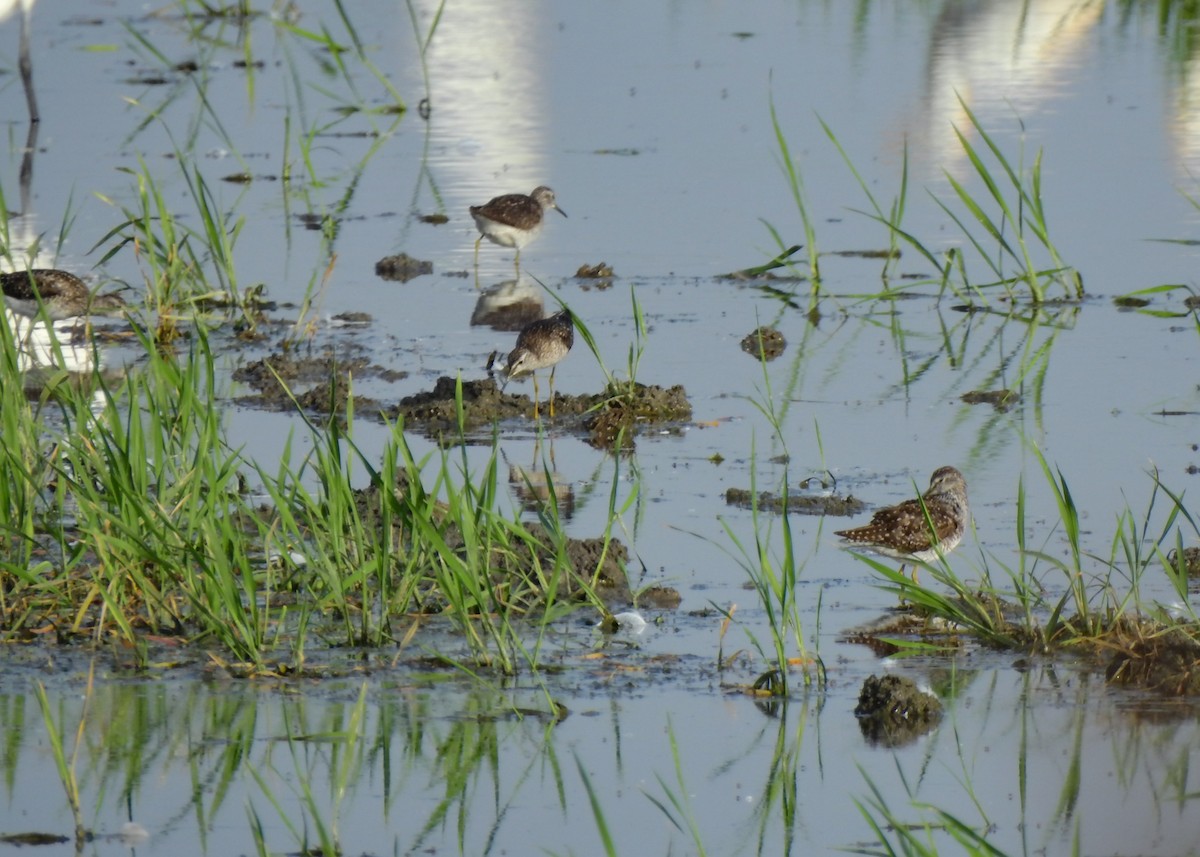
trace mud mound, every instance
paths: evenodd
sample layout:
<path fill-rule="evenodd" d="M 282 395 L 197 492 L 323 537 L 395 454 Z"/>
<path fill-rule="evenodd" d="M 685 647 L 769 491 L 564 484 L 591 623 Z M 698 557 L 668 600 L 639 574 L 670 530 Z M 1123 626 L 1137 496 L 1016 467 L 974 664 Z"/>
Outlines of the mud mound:
<path fill-rule="evenodd" d="M 742 350 L 756 359 L 773 360 L 782 355 L 786 347 L 786 340 L 780 331 L 772 327 L 761 326 L 742 339 L 740 345 Z"/>
<path fill-rule="evenodd" d="M 1200 643 L 1179 628 L 1163 629 L 1143 623 L 1132 629 L 1135 636 L 1125 641 L 1123 649 L 1112 657 L 1106 671 L 1106 679 L 1113 684 L 1141 687 L 1169 696 L 1195 696 L 1200 694 Z"/>
<path fill-rule="evenodd" d="M 393 372 L 372 364 L 364 357 L 348 357 L 344 354 L 327 354 L 317 357 L 298 357 L 281 352 L 242 366 L 234 371 L 232 378 L 253 388 L 260 395 L 239 397 L 238 404 L 274 411 L 293 410 L 297 403 L 305 410 L 328 414 L 344 414 L 350 399 L 353 379 L 372 376 L 392 379 L 407 374 Z M 365 414 L 379 410 L 376 400 L 354 395 L 355 408 Z"/>
<path fill-rule="evenodd" d="M 544 398 L 538 404 L 539 418 L 563 428 L 587 434 L 594 446 L 613 449 L 620 437 L 622 447 L 631 447 L 633 435 L 647 428 L 691 420 L 692 410 L 685 391 L 680 385 L 666 388 L 635 383 L 610 386 L 600 394 L 572 396 L 554 392 L 552 417 L 547 380 L 540 379 L 537 392 Z M 511 392 L 511 384 L 502 390 L 493 378 L 460 382 L 463 429 L 476 429 L 499 421 L 534 417 L 534 400 L 530 396 Z M 458 379 L 443 376 L 432 390 L 404 398 L 390 414 L 393 419 L 403 419 L 407 427 L 418 427 L 434 436 L 458 431 Z"/>
<path fill-rule="evenodd" d="M 932 729 L 941 720 L 943 707 L 935 695 L 923 691 L 911 680 L 903 676 L 888 675 L 881 678 L 871 674 L 864 682 L 854 714 L 858 719 L 863 736 L 872 744 L 887 747 L 905 746 Z"/>

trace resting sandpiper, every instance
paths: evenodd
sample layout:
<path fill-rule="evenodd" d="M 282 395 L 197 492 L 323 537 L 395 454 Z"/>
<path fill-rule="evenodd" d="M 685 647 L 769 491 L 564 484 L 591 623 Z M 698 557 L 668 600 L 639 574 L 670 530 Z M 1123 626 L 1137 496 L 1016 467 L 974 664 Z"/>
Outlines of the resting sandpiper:
<path fill-rule="evenodd" d="M 520 331 L 515 347 L 508 356 L 504 372 L 507 380 L 527 373 L 533 377 L 534 389 L 534 419 L 538 419 L 538 390 L 536 370 L 551 367 L 549 407 L 550 417 L 554 417 L 554 368 L 569 352 L 574 342 L 574 323 L 570 310 L 564 309 L 549 317 L 531 322 Z"/>
<path fill-rule="evenodd" d="M 125 307 L 125 302 L 116 292 L 93 296 L 85 283 L 73 274 L 55 269 L 32 269 L 32 270 L 0 273 L 0 284 L 6 305 L 15 313 L 33 319 L 43 318 L 54 321 L 95 313 L 100 314 L 116 312 Z"/>
<path fill-rule="evenodd" d="M 970 516 L 965 479 L 955 467 L 943 466 L 934 471 L 928 489 L 919 500 L 915 498 L 875 511 L 871 523 L 858 528 L 834 532 L 840 537 L 882 555 L 901 560 L 901 574 L 906 564 L 916 561 L 929 562 L 950 552 L 961 542 Z M 914 563 L 913 580 L 917 583 L 917 567 Z"/>
<path fill-rule="evenodd" d="M 520 250 L 539 235 L 544 223 L 544 214 L 547 209 L 555 209 L 566 218 L 566 212 L 557 206 L 553 190 L 545 186 L 539 186 L 529 194 L 509 194 L 496 197 L 481 206 L 471 206 L 469 210 L 481 234 L 475 245 L 475 265 L 478 269 L 478 255 L 480 243 L 485 237 L 495 244 L 517 248 L 515 264 L 519 273 L 519 262 Z"/>

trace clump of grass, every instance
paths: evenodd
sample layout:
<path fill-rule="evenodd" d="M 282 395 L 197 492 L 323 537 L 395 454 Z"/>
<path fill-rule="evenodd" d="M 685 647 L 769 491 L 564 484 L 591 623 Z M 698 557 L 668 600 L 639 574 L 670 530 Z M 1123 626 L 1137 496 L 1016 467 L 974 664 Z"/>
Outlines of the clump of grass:
<path fill-rule="evenodd" d="M 808 277 L 814 294 L 820 291 L 821 277 L 817 242 L 813 216 L 805 188 L 802 171 L 798 167 L 793 157 L 785 135 L 780 124 L 772 94 L 769 104 L 772 127 L 779 150 L 783 170 L 800 218 L 805 237 L 805 245 L 808 261 Z M 776 259 L 784 259 L 790 255 L 788 244 L 773 225 L 763 222 L 776 242 L 780 255 Z"/>
<path fill-rule="evenodd" d="M 887 588 L 912 605 L 919 614 L 942 621 L 942 634 L 970 634 L 988 645 L 1003 649 L 1083 652 L 1106 658 L 1129 647 L 1131 641 L 1177 633 L 1196 642 L 1194 614 L 1188 606 L 1180 616 L 1163 623 L 1164 609 L 1145 602 L 1142 592 L 1147 575 L 1162 570 L 1186 606 L 1188 590 L 1183 546 L 1185 529 L 1190 539 L 1200 538 L 1200 525 L 1185 507 L 1182 496 L 1166 488 L 1157 472 L 1152 474 L 1153 487 L 1145 511 L 1138 515 L 1128 508 L 1118 516 L 1107 556 L 1089 551 L 1084 544 L 1080 512 L 1065 475 L 1034 450 L 1058 512 L 1058 523 L 1047 531 L 1040 548 L 1028 544 L 1024 479 L 1018 483 L 1016 526 L 1017 564 L 1013 567 L 993 558 L 995 566 L 985 565 L 981 584 L 971 586 L 953 572 L 946 556 L 937 564 L 924 564 L 939 587 L 949 587 L 951 595 L 918 584 L 876 559 L 859 555 L 883 580 Z M 897 648 L 922 651 L 929 646 L 924 640 L 889 639 Z M 1045 549 L 1055 539 L 1066 541 L 1066 555 Z"/>
<path fill-rule="evenodd" d="M 199 230 L 185 225 L 176 213 L 179 207 L 167 204 L 163 185 L 151 172 L 146 163 L 139 158 L 139 171 L 131 173 L 135 182 L 135 207 L 121 206 L 124 220 L 103 236 L 93 249 L 112 244 L 100 261 L 106 261 L 129 246 L 146 265 L 146 300 L 148 308 L 157 315 L 156 340 L 167 343 L 178 337 L 180 321 L 202 315 L 211 307 L 231 308 L 240 312 L 243 322 L 253 325 L 260 290 L 239 291 L 233 252 L 245 219 L 223 211 L 199 169 L 181 166 L 182 176 L 198 215 Z M 189 161 L 181 155 L 178 160 L 183 166 Z"/>
<path fill-rule="evenodd" d="M 970 126 L 966 129 L 955 127 L 955 134 L 977 180 L 984 188 L 982 195 L 974 192 L 947 170 L 942 171 L 955 197 L 949 202 L 934 196 L 935 204 L 952 219 L 975 257 L 989 270 L 989 280 L 977 280 L 969 274 L 967 256 L 956 247 L 940 253 L 901 224 L 907 208 L 908 162 L 906 146 L 898 194 L 885 211 L 831 128 L 823 120 L 819 121 L 870 202 L 871 210 L 859 212 L 887 227 L 889 237 L 889 251 L 883 272 L 886 285 L 892 262 L 898 258 L 899 241 L 909 246 L 938 271 L 938 286 L 961 296 L 971 294 L 986 299 L 988 289 L 1003 288 L 1009 298 L 1018 297 L 1022 287 L 1032 303 L 1042 304 L 1056 287 L 1069 299 L 1080 299 L 1084 294 L 1081 274 L 1063 260 L 1050 235 L 1049 216 L 1042 185 L 1042 153 L 1039 149 L 1030 168 L 1025 169 L 1023 151 L 1015 163 L 1002 149 L 960 95 L 959 101 Z M 971 133 L 978 135 L 983 147 L 971 142 Z"/>
<path fill-rule="evenodd" d="M 382 466 L 373 466 L 356 447 L 351 434 L 333 425 L 323 429 L 309 424 L 317 439 L 313 460 L 305 468 L 321 487 L 317 496 L 303 490 L 303 473 L 289 475 L 270 488 L 277 507 L 286 510 L 280 524 L 286 541 L 305 544 L 317 573 L 322 609 L 339 617 L 347 644 L 377 645 L 410 637 L 397 626 L 414 611 L 437 612 L 461 632 L 469 654 L 469 669 L 488 668 L 509 676 L 526 667 L 537 670 L 542 639 L 548 624 L 583 602 L 603 609 L 586 569 L 572 569 L 555 502 L 544 504 L 537 531 L 500 512 L 499 446 L 495 443 L 481 470 L 469 467 L 465 437 L 461 437 L 459 462 L 446 449 L 416 460 L 399 425 L 382 451 Z M 366 470 L 371 484 L 364 493 L 350 490 L 351 469 Z M 460 380 L 456 399 L 461 433 L 464 416 Z M 432 469 L 432 484 L 426 488 L 426 472 Z M 363 608 L 363 598 L 375 605 L 370 611 Z"/>
<path fill-rule="evenodd" d="M 0 444 L 0 472 L 8 475 L 0 481 L 0 560 L 5 568 L 12 569 L 17 580 L 27 582 L 31 576 L 28 570 L 33 560 L 34 537 L 41 486 L 39 482 L 43 452 L 32 405 L 25 395 L 24 380 L 20 365 L 19 346 L 8 324 L 0 323 L 0 434 L 4 442 Z M 0 613 L 8 614 L 5 600 L 9 592 L 8 587 L 0 587 Z"/>
<path fill-rule="evenodd" d="M 556 502 L 545 505 L 535 526 L 502 512 L 498 442 L 481 471 L 469 466 L 463 437 L 457 462 L 447 450 L 417 462 L 398 426 L 383 453 L 383 465 L 372 465 L 355 445 L 353 404 L 323 427 L 308 421 L 313 451 L 298 469 L 290 464 L 290 442 L 274 473 L 246 460 L 228 444 L 221 412 L 211 406 L 218 385 L 207 334 L 196 326 L 184 355 L 155 347 L 151 333 L 140 330 L 146 361 L 111 388 L 99 375 L 86 390 L 63 385 L 51 400 L 65 424 L 53 455 L 47 456 L 19 384 L 5 385 L 0 395 L 0 417 L 11 430 L 2 453 L 10 466 L 0 492 L 9 509 L 6 566 L 21 584 L 6 590 L 6 633 L 16 636 L 51 614 L 65 637 L 119 638 L 138 648 L 145 633 L 173 634 L 209 648 L 214 659 L 247 674 L 276 669 L 281 656 L 290 671 L 305 668 L 305 642 L 314 629 L 345 646 L 382 646 L 408 641 L 423 621 L 411 616 L 435 610 L 462 632 L 472 664 L 507 674 L 538 668 L 547 625 L 584 603 L 605 609 L 594 589 L 597 569 L 572 569 Z M 253 475 L 274 505 L 268 509 L 254 508 L 245 489 Z M 45 484 L 53 483 L 53 503 L 47 515 L 33 514 Z M 30 568 L 32 550 L 54 545 L 51 561 Z M 354 491 L 351 480 L 365 471 L 371 481 L 368 491 Z"/>
<path fill-rule="evenodd" d="M 824 686 L 825 680 L 824 665 L 818 653 L 810 653 L 804 638 L 804 624 L 799 610 L 798 583 L 806 561 L 797 558 L 797 546 L 793 538 L 788 502 L 788 471 L 785 465 L 780 487 L 779 546 L 776 552 L 771 523 L 764 523 L 759 512 L 756 468 L 752 464 L 750 490 L 753 545 L 745 544 L 727 520 L 722 519 L 722 526 L 733 550 L 722 548 L 745 570 L 766 617 L 769 638 L 765 643 L 748 627 L 743 626 L 752 646 L 770 666 L 756 681 L 753 690 L 773 696 L 786 696 L 789 692 L 791 667 L 798 662 L 801 666 L 804 685 Z M 765 389 L 762 402 L 755 400 L 754 404 L 767 419 L 781 444 L 784 436 L 780 415 L 776 410 L 765 359 L 760 353 Z M 735 620 L 733 610 L 714 605 L 725 617 L 718 666 L 724 666 L 723 650 L 725 631 Z M 758 461 L 752 449 L 751 461 Z M 789 459 L 785 447 L 784 459 Z"/>
<path fill-rule="evenodd" d="M 988 167 L 984 152 L 977 148 L 963 131 L 956 127 L 955 133 L 979 180 L 984 184 L 996 214 L 988 214 L 986 197 L 978 199 L 947 171 L 945 175 L 963 207 L 984 231 L 994 246 L 987 248 L 945 202 L 938 200 L 938 204 L 957 224 L 997 279 L 1011 294 L 1014 286 L 1022 283 L 1028 288 L 1031 299 L 1037 303 L 1043 302 L 1050 287 L 1058 284 L 1068 298 L 1080 298 L 1083 294 L 1082 278 L 1077 271 L 1064 263 L 1050 237 L 1047 211 L 1042 193 L 1042 151 L 1038 152 L 1028 172 L 1008 159 L 960 95 L 959 101 L 972 127 L 984 143 L 995 165 Z M 1035 249 L 1049 257 L 1050 268 L 1041 269 L 1035 259 Z"/>

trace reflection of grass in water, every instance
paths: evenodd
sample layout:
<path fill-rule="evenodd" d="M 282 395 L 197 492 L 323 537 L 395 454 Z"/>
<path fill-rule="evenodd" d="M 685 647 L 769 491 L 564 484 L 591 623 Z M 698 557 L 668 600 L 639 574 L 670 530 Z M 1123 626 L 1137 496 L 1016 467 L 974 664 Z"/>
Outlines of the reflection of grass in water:
<path fill-rule="evenodd" d="M 549 804 L 565 821 L 536 829 L 546 853 L 586 853 L 600 812 L 617 854 L 644 852 L 646 817 L 662 822 L 672 853 L 698 853 L 704 839 L 757 843 L 754 853 L 788 853 L 773 843 L 793 843 L 792 853 L 809 853 L 808 838 L 842 841 L 864 853 L 885 853 L 868 821 L 831 828 L 813 821 L 841 811 L 856 796 L 869 809 L 871 789 L 838 791 L 844 761 L 828 756 L 828 745 L 846 746 L 843 730 L 857 731 L 840 692 L 781 700 L 769 716 L 744 719 L 753 710 L 747 701 L 714 703 L 722 723 L 736 713 L 745 729 L 700 733 L 708 703 L 689 713 L 691 738 L 676 745 L 675 730 L 642 687 L 611 696 L 611 734 L 586 713 L 563 734 L 540 712 L 528 713 L 513 703 L 527 691 L 480 683 L 465 685 L 451 670 L 379 674 L 363 683 L 232 685 L 216 682 L 102 682 L 84 698 L 68 676 L 53 679 L 47 691 L 68 762 L 78 767 L 81 803 L 102 820 L 124 813 L 128 794 L 136 821 L 152 807 L 157 829 L 179 836 L 216 836 L 264 840 L 278 854 L 292 844 L 329 839 L 360 851 L 411 853 L 463 843 L 456 853 L 485 853 L 484 841 L 528 842 L 529 812 L 542 819 Z M 942 697 L 962 699 L 925 747 L 896 754 L 872 750 L 862 760 L 897 828 L 882 822 L 884 841 L 894 843 L 910 832 L 920 844 L 946 854 L 961 853 L 941 814 L 1014 853 L 1056 852 L 1098 797 L 1152 801 L 1172 824 L 1189 797 L 1188 761 L 1194 754 L 1196 724 L 1190 711 L 1168 725 L 1117 703 L 1099 683 L 1047 661 L 1017 672 L 987 668 L 929 678 Z M 11 783 L 23 783 L 48 757 L 34 697 L 16 692 L 0 708 L 10 738 L 2 769 Z M 728 789 L 736 773 L 742 815 L 711 814 L 712 796 Z M 353 828 L 345 821 L 365 817 L 403 819 L 403 825 Z M 557 758 L 565 739 L 574 743 L 579 778 Z M 640 736 L 648 729 L 667 736 L 646 753 Z M 83 718 L 87 728 L 75 750 L 69 738 Z M 615 773 L 625 785 L 614 791 L 607 787 Z M 580 784 L 594 776 L 592 793 Z M 1186 829 L 1186 812 L 1173 823 Z"/>
<path fill-rule="evenodd" d="M 92 696 L 94 669 L 89 669 L 87 687 L 72 750 L 69 757 L 65 746 L 66 732 L 62 720 L 56 721 L 43 684 L 37 683 L 37 698 L 56 769 L 74 819 L 74 834 L 77 847 L 81 850 L 88 834 L 84 826 L 77 766 L 80 751 L 82 747 L 89 703 Z"/>
<path fill-rule="evenodd" d="M 334 266 L 342 215 L 349 209 L 363 173 L 405 115 L 406 103 L 384 72 L 374 65 L 343 0 L 334 0 L 334 23 L 318 20 L 303 27 L 288 13 L 268 15 L 242 8 L 237 13 L 179 2 L 176 15 L 161 15 L 194 54 L 184 69 L 174 57 L 177 46 L 155 43 L 142 29 L 127 25 L 133 50 L 161 69 L 168 86 L 155 88 L 165 94 L 155 103 L 132 102 L 145 114 L 127 143 L 152 126 L 162 126 L 181 166 L 201 162 L 194 156 L 202 131 L 215 134 L 221 149 L 240 162 L 241 172 L 223 178 L 243 184 L 242 195 L 233 205 L 219 198 L 198 166 L 181 169 L 199 226 L 164 201 L 163 178 L 139 159 L 135 205 L 121 208 L 125 220 L 96 245 L 120 239 L 104 256 L 105 260 L 130 243 L 150 269 L 147 278 L 150 306 L 159 314 L 159 340 L 169 341 L 176 335 L 179 315 L 205 314 L 214 307 L 232 311 L 243 330 L 254 330 L 263 284 L 241 291 L 237 286 L 233 249 L 244 220 L 235 214 L 255 178 L 240 153 L 239 140 L 229 131 L 242 121 L 226 122 L 220 114 L 222 101 L 208 97 L 214 67 L 236 75 L 233 64 L 240 62 L 249 105 L 256 101 L 256 46 L 273 36 L 280 55 L 285 104 L 283 150 L 279 158 L 285 230 L 291 227 L 293 203 L 302 205 L 307 223 L 320 225 L 321 246 L 311 274 L 294 331 L 296 339 L 311 333 L 310 314 L 316 312 Z M 332 166 L 325 139 L 352 116 L 371 124 L 370 133 L 353 130 L 370 144 L 346 169 L 339 151 Z M 440 7 L 426 35 L 416 33 L 423 60 L 440 19 Z M 363 71 L 380 87 L 378 92 L 363 92 L 360 78 Z M 329 103 L 314 111 L 309 103 L 311 89 Z M 321 84 L 311 83 L 316 77 L 305 62 L 319 63 Z M 321 192 L 337 187 L 341 197 L 325 200 Z M 181 110 L 193 111 L 183 122 L 175 115 Z M 381 116 L 388 126 L 374 127 Z"/>
<path fill-rule="evenodd" d="M 646 796 L 667 818 L 677 830 L 688 835 L 698 855 L 707 855 L 698 821 L 690 799 L 690 789 L 684 773 L 681 754 L 672 723 L 668 716 L 667 729 L 674 768 L 674 787 L 659 774 L 655 775 L 665 798 L 665 802 L 646 792 Z"/>
<path fill-rule="evenodd" d="M 257 97 L 256 80 L 263 53 L 255 49 L 274 36 L 274 48 L 283 59 L 284 82 L 295 88 L 287 91 L 289 113 L 309 114 L 306 95 L 315 93 L 329 100 L 334 117 L 333 124 L 350 115 L 376 116 L 404 113 L 406 102 L 384 72 L 374 65 L 343 0 L 333 0 L 334 24 L 321 19 L 301 27 L 299 19 L 285 10 L 273 15 L 244 8 L 236 12 L 177 0 L 173 14 L 165 9 L 157 16 L 158 23 L 184 42 L 189 61 L 181 64 L 176 45 L 152 40 L 142 27 L 124 22 L 132 50 L 145 62 L 158 66 L 164 85 L 150 90 L 160 96 L 155 103 L 133 101 L 146 115 L 124 142 L 129 144 L 158 118 L 171 118 L 172 127 L 186 129 L 179 145 L 190 153 L 203 130 L 216 133 L 227 152 L 240 160 L 239 148 L 227 129 L 239 127 L 241 118 L 226 122 L 219 112 L 220 102 L 209 97 L 214 75 L 244 74 L 246 102 L 253 107 Z M 363 94 L 356 79 L 363 70 L 378 84 L 378 92 Z M 426 36 L 418 39 L 423 57 L 436 28 L 437 18 Z M 183 122 L 170 115 L 177 109 L 191 112 Z M 312 65 L 302 66 L 296 56 L 297 50 Z"/>

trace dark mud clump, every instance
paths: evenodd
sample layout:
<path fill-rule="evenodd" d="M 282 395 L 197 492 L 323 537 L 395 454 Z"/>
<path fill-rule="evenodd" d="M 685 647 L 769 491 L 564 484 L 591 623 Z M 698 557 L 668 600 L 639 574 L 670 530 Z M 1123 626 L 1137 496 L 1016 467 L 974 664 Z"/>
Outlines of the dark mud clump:
<path fill-rule="evenodd" d="M 910 743 L 933 728 L 941 720 L 943 707 L 935 695 L 923 691 L 910 679 L 900 676 L 888 675 L 881 678 L 872 675 L 865 680 L 854 712 L 864 737 L 870 744 L 887 747 L 899 747 Z"/>
<path fill-rule="evenodd" d="M 403 398 L 391 414 L 392 418 L 402 418 L 407 426 L 418 425 L 431 435 L 457 431 L 459 426 L 458 405 L 459 379 L 443 376 L 437 380 L 433 389 Z M 517 418 L 532 412 L 533 402 L 527 397 L 520 397 L 503 393 L 493 378 L 478 380 L 461 380 L 462 424 L 463 429 L 478 428 L 500 420 Z"/>
<path fill-rule="evenodd" d="M 1179 628 L 1167 628 L 1144 622 L 1136 624 L 1129 622 L 1129 638 L 1109 662 L 1106 672 L 1106 679 L 1113 684 L 1139 687 L 1170 696 L 1200 696 L 1200 643 Z"/>
<path fill-rule="evenodd" d="M 971 391 L 962 395 L 961 400 L 968 404 L 990 404 L 999 412 L 1007 412 L 1020 401 L 1020 394 L 1006 389 L 984 391 Z"/>
<path fill-rule="evenodd" d="M 546 380 L 541 378 L 538 386 L 542 399 L 538 406 L 540 419 L 586 433 L 594 446 L 613 449 L 620 437 L 623 448 L 631 447 L 633 435 L 647 428 L 691 420 L 692 410 L 682 386 L 666 388 L 635 383 L 609 386 L 602 394 L 573 396 L 554 393 L 552 416 Z M 463 429 L 475 429 L 498 421 L 533 417 L 535 401 L 528 395 L 511 393 L 501 389 L 493 378 L 461 382 L 462 424 Z M 442 376 L 432 390 L 404 398 L 390 416 L 403 419 L 408 426 L 419 426 L 432 435 L 457 432 L 459 424 L 457 396 L 459 380 Z"/>
<path fill-rule="evenodd" d="M 427 260 L 418 260 L 403 253 L 396 255 L 385 257 L 377 261 L 375 268 L 376 275 L 383 279 L 392 281 L 405 282 L 423 275 L 432 274 L 433 270 L 432 262 Z"/>
<path fill-rule="evenodd" d="M 638 604 L 648 609 L 673 610 L 680 606 L 682 600 L 680 592 L 672 587 L 662 586 L 653 586 L 640 591 L 638 595 Z"/>
<path fill-rule="evenodd" d="M 241 366 L 233 374 L 234 379 L 258 391 L 258 397 L 243 396 L 238 399 L 239 404 L 277 411 L 294 410 L 293 396 L 303 409 L 321 413 L 344 413 L 351 396 L 352 378 L 375 376 L 391 378 L 404 376 L 370 364 L 367 358 L 328 354 L 318 357 L 296 357 L 285 354 L 278 354 Z M 355 408 L 365 412 L 378 411 L 379 405 L 373 399 L 355 395 Z M 311 385 L 307 390 L 297 391 L 298 386 Z"/>
<path fill-rule="evenodd" d="M 788 493 L 786 500 L 787 512 L 819 516 L 852 516 L 861 513 L 866 507 L 865 503 L 852 495 L 841 496 L 834 494 L 820 495 L 794 494 Z M 727 505 L 776 513 L 782 513 L 784 506 L 784 498 L 770 492 L 760 492 L 755 499 L 753 492 L 738 488 L 731 488 L 726 491 L 725 498 Z"/>
<path fill-rule="evenodd" d="M 1138 309 L 1146 307 L 1150 305 L 1151 301 L 1145 298 L 1131 295 L 1119 296 L 1113 298 L 1113 304 L 1118 308 L 1124 310 Z"/>
<path fill-rule="evenodd" d="M 611 386 L 601 395 L 588 397 L 589 404 L 584 413 L 591 412 L 585 423 L 590 443 L 601 449 L 632 448 L 634 435 L 649 427 L 689 421 L 693 415 L 684 387 L 677 385 L 667 388 L 635 383 Z"/>
<path fill-rule="evenodd" d="M 757 359 L 762 359 L 768 361 L 776 359 L 783 354 L 786 347 L 786 341 L 781 332 L 771 327 L 761 326 L 741 340 L 740 346 L 742 350 Z"/>

